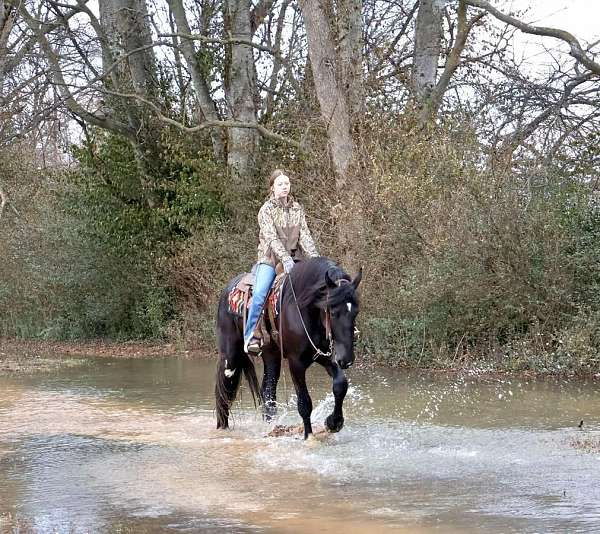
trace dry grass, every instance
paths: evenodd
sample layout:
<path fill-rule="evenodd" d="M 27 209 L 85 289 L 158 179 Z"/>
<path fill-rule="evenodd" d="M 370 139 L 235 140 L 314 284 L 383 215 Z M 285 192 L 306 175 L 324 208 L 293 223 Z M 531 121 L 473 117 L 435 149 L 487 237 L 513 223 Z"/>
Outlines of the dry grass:
<path fill-rule="evenodd" d="M 215 354 L 212 350 L 180 347 L 172 343 L 158 344 L 135 342 L 116 343 L 98 340 L 85 342 L 62 342 L 25 340 L 5 338 L 0 338 L 0 373 L 22 373 L 50 371 L 54 369 L 68 365 L 80 365 L 86 361 L 80 358 L 94 357 L 137 358 L 172 357 L 170 356 L 193 358 L 213 358 Z"/>

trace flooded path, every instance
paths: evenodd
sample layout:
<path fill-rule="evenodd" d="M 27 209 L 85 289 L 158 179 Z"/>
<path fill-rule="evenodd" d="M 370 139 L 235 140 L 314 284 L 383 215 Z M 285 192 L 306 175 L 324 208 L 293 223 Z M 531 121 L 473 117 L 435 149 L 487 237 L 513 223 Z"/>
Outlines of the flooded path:
<path fill-rule="evenodd" d="M 0 532 L 326 532 L 600 532 L 600 453 L 575 448 L 576 441 L 600 438 L 600 395 L 597 382 L 536 381 L 516 379 L 480 379 L 474 376 L 432 376 L 386 371 L 349 371 L 351 385 L 345 405 L 346 428 L 311 447 L 297 437 L 266 438 L 270 428 L 250 404 L 247 388 L 234 409 L 234 430 L 216 432 L 213 410 L 214 362 L 171 358 L 146 360 L 92 359 L 47 373 L 0 376 Z M 309 371 L 309 386 L 315 407 L 312 419 L 320 426 L 333 405 L 329 381 L 321 367 Z M 299 424 L 290 378 L 280 383 L 279 424 Z M 576 427 L 583 418 L 583 431 Z"/>

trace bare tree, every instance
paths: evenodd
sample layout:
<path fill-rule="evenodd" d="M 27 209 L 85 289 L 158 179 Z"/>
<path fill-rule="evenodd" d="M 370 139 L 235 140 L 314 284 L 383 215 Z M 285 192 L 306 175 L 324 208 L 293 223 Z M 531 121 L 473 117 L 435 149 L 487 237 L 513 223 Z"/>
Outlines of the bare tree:
<path fill-rule="evenodd" d="M 100 21 L 107 38 L 107 43 L 117 56 L 128 55 L 126 60 L 121 64 L 122 78 L 122 83 L 128 83 L 135 92 L 147 96 L 154 94 L 157 86 L 156 71 L 156 60 L 152 46 L 152 39 L 149 22 L 149 15 L 145 0 L 99 0 Z M 105 71 L 109 66 L 105 65 Z"/>
<path fill-rule="evenodd" d="M 347 99 L 342 82 L 339 75 L 339 59 L 336 52 L 330 21 L 321 1 L 314 2 L 307 0 L 299 0 L 307 33 L 309 54 L 316 92 L 320 107 L 322 118 L 327 127 L 329 150 L 336 175 L 336 185 L 338 190 L 342 190 L 347 184 L 347 173 L 353 157 L 354 145 L 350 130 L 351 124 Z"/>
<path fill-rule="evenodd" d="M 350 113 L 352 109 L 348 99 L 354 98 L 355 111 L 362 107 L 362 67 L 359 74 L 344 66 L 344 62 L 337 53 L 332 32 L 333 25 L 323 2 L 317 1 L 299 0 L 306 29 L 311 70 L 314 77 L 314 83 L 322 119 L 327 128 L 329 151 L 335 174 L 335 185 L 339 202 L 332 210 L 332 215 L 338 224 L 338 242 L 342 249 L 346 251 L 345 263 L 352 264 L 355 258 L 355 251 L 361 249 L 363 223 L 362 212 L 362 203 L 357 181 L 358 177 L 352 175 L 352 169 L 355 158 L 355 143 L 351 132 L 352 123 Z M 348 44 L 346 48 L 346 61 L 356 50 L 355 45 Z M 360 81 L 356 84 L 347 80 L 349 75 L 359 76 Z M 329 3 L 329 14 L 332 7 Z"/>
<path fill-rule="evenodd" d="M 363 11 L 363 37 L 364 41 L 363 66 L 365 71 L 364 86 L 365 101 L 368 109 L 395 110 L 405 109 L 411 93 L 411 76 L 414 44 L 413 39 L 415 19 L 419 4 L 417 0 L 398 0 L 394 2 L 386 2 L 379 0 L 364 0 Z"/>
<path fill-rule="evenodd" d="M 476 15 L 468 21 L 467 16 L 467 7 L 464 0 L 459 0 L 457 12 L 457 31 L 450 49 L 447 55 L 443 70 L 439 78 L 429 93 L 427 101 L 422 104 L 422 112 L 420 118 L 421 122 L 423 123 L 437 115 L 442 102 L 443 97 L 447 90 L 451 80 L 460 64 L 462 55 L 465 49 L 469 35 L 475 24 L 484 17 L 483 13 Z"/>
<path fill-rule="evenodd" d="M 415 28 L 413 72 L 412 81 L 415 104 L 418 107 L 426 107 L 437 81 L 437 71 L 441 50 L 443 11 L 446 0 L 420 0 Z"/>
<path fill-rule="evenodd" d="M 16 15 L 16 9 L 12 6 L 6 4 L 4 0 L 0 0 L 0 88 L 2 88 L 8 65 L 9 57 L 9 38 L 13 28 Z"/>
<path fill-rule="evenodd" d="M 365 107 L 391 115 L 416 102 L 421 124 L 460 112 L 471 118 L 491 154 L 520 154 L 542 143 L 549 151 L 568 146 L 578 133 L 577 124 L 586 129 L 596 122 L 594 81 L 597 76 L 594 54 L 566 32 L 524 24 L 520 15 L 506 15 L 482 0 L 339 0 L 299 1 L 302 17 L 292 0 L 270 1 L 229 0 L 223 4 L 207 1 L 187 6 L 183 0 L 158 0 L 155 5 L 171 18 L 171 32 L 162 33 L 170 24 L 149 13 L 145 0 L 100 0 L 98 19 L 85 0 L 58 1 L 0 0 L 0 75 L 3 120 L 0 127 L 3 136 L 17 135 L 49 120 L 60 109 L 74 115 L 81 121 L 125 136 L 136 150 L 142 174 L 153 175 L 152 160 L 160 157 L 160 127 L 167 124 L 188 133 L 207 131 L 215 154 L 225 158 L 239 185 L 244 185 L 252 174 L 260 136 L 300 149 L 302 132 L 308 127 L 315 99 L 326 131 L 338 194 L 353 187 L 350 175 L 358 140 L 352 124 Z M 508 54 L 511 31 L 518 30 L 561 39 L 569 44 L 576 66 L 557 63 L 557 75 L 533 83 Z M 158 59 L 176 72 L 176 83 L 159 78 Z M 179 84 L 180 103 L 173 100 L 168 83 Z M 309 110 L 306 115 L 285 113 L 291 108 Z M 576 116 L 584 105 L 586 119 Z"/>
<path fill-rule="evenodd" d="M 445 0 L 428 0 L 420 2 L 415 31 L 415 42 L 413 72 L 413 96 L 418 112 L 419 123 L 423 125 L 436 117 L 450 83 L 461 63 L 461 57 L 465 49 L 469 35 L 474 26 L 483 18 L 484 13 L 477 14 L 469 20 L 467 16 L 467 5 L 465 0 L 458 0 L 456 19 L 456 34 L 451 33 L 449 37 L 451 44 L 446 54 L 446 58 L 441 75 L 438 78 L 438 67 L 442 53 L 443 18 Z"/>
<path fill-rule="evenodd" d="M 363 51 L 364 47 L 363 30 L 364 26 L 363 17 L 363 0 L 337 0 L 337 27 L 338 33 L 337 40 L 340 51 L 340 58 L 341 78 L 345 85 L 349 110 L 352 116 L 361 115 L 364 110 L 365 96 L 363 82 Z"/>
<path fill-rule="evenodd" d="M 35 39 L 26 32 L 19 17 L 17 7 L 6 1 L 0 0 L 0 147 L 7 145 L 37 129 L 44 120 L 56 120 L 56 107 L 52 104 L 56 101 L 47 78 L 47 67 L 38 55 L 34 53 Z"/>
<path fill-rule="evenodd" d="M 546 27 L 534 26 L 527 24 L 520 20 L 512 16 L 503 13 L 484 0 L 464 0 L 468 5 L 484 9 L 498 19 L 517 28 L 526 33 L 536 35 L 550 37 L 558 39 L 568 44 L 570 49 L 570 54 L 578 62 L 584 66 L 596 75 L 600 75 L 600 63 L 596 62 L 589 54 L 584 51 L 578 39 L 570 33 L 564 30 Z"/>
<path fill-rule="evenodd" d="M 283 33 L 286 22 L 287 11 L 292 0 L 284 0 L 281 5 L 276 19 L 274 36 L 271 38 L 271 32 L 267 31 L 264 39 L 273 49 L 273 68 L 270 76 L 270 80 L 264 84 L 266 88 L 266 96 L 263 117 L 268 120 L 273 116 L 278 86 L 283 87 L 286 83 L 290 83 L 294 84 L 296 82 L 289 66 L 289 60 L 286 61 L 282 56 L 283 43 L 284 39 Z M 297 29 L 296 25 L 298 21 L 292 20 L 292 37 L 289 42 L 293 42 Z M 280 85 L 279 80 L 280 74 L 285 67 L 285 74 L 284 79 Z"/>
<path fill-rule="evenodd" d="M 169 0 L 169 6 L 178 28 L 180 34 L 184 34 L 181 43 L 181 49 L 189 70 L 198 102 L 200 117 L 200 122 L 204 120 L 216 121 L 220 120 L 219 114 L 215 104 L 210 95 L 210 91 L 202 71 L 202 67 L 199 61 L 199 57 L 195 49 L 193 40 L 185 37 L 185 35 L 191 36 L 191 30 L 183 4 L 183 0 Z M 224 159 L 225 155 L 225 148 L 221 130 L 213 129 L 211 135 L 213 145 L 213 149 L 217 158 Z"/>
<path fill-rule="evenodd" d="M 257 96 L 256 77 L 252 46 L 238 41 L 228 44 L 226 68 L 225 89 L 229 116 L 235 121 L 239 121 L 251 124 L 257 124 L 257 111 L 256 100 Z M 229 129 L 228 156 L 228 168 L 237 185 L 242 186 L 252 174 L 255 163 L 255 157 L 259 138 L 255 129 L 234 127 Z M 250 42 L 252 38 L 251 0 L 224 0 L 224 14 L 225 31 L 229 38 Z"/>

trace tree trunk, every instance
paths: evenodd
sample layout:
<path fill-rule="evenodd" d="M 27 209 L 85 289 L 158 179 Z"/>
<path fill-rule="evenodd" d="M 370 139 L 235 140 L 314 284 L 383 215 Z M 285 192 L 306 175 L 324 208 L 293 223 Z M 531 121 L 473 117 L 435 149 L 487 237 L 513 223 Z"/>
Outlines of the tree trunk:
<path fill-rule="evenodd" d="M 3 190 L 1 184 L 0 187 L 0 219 L 1 219 L 5 206 L 7 202 L 7 197 L 6 193 Z"/>
<path fill-rule="evenodd" d="M 339 81 L 340 65 L 335 49 L 330 22 L 321 1 L 309 0 L 299 0 L 307 35 L 310 64 L 314 79 L 314 84 L 322 118 L 327 126 L 329 150 L 335 173 L 335 184 L 339 202 L 333 209 L 333 216 L 337 223 L 338 247 L 346 253 L 342 261 L 347 265 L 354 263 L 356 252 L 362 249 L 361 245 L 363 228 L 362 207 L 358 185 L 350 176 L 350 170 L 354 155 L 355 149 L 351 133 L 351 124 L 344 87 Z"/>
<path fill-rule="evenodd" d="M 461 54 L 463 53 L 469 34 L 474 26 L 484 15 L 484 13 L 477 14 L 470 20 L 467 19 L 467 7 L 466 0 L 459 0 L 457 11 L 457 29 L 455 38 L 452 47 L 447 56 L 443 70 L 436 82 L 435 77 L 435 73 L 431 71 L 432 79 L 429 81 L 435 85 L 428 87 L 422 89 L 422 99 L 418 105 L 419 111 L 418 116 L 418 120 L 421 126 L 435 119 L 443 100 L 443 97 L 453 76 L 460 64 Z M 430 67 L 433 69 L 433 57 L 432 55 Z M 438 49 L 433 55 L 441 53 Z M 441 31 L 441 20 L 440 22 L 440 33 Z"/>
<path fill-rule="evenodd" d="M 173 47 L 173 51 L 175 67 L 175 77 L 179 100 L 180 111 L 178 119 L 180 123 L 185 124 L 189 123 L 187 114 L 188 92 L 187 81 L 184 77 L 184 68 L 182 59 L 181 44 L 181 40 L 177 33 L 177 28 L 172 10 L 173 9 L 169 9 L 168 17 L 169 21 L 169 29 L 171 34 L 171 40 Z"/>
<path fill-rule="evenodd" d="M 415 37 L 413 71 L 412 79 L 413 105 L 420 110 L 428 106 L 431 95 L 437 80 L 437 71 L 441 53 L 442 19 L 445 0 L 420 0 L 420 3 L 415 26 Z"/>
<path fill-rule="evenodd" d="M 341 75 L 346 93 L 350 115 L 354 118 L 361 115 L 364 111 L 363 61 L 363 17 L 362 12 L 363 4 L 362 0 L 337 0 L 338 14 L 337 20 Z"/>
<path fill-rule="evenodd" d="M 230 117 L 234 120 L 257 125 L 257 112 L 255 98 L 257 92 L 254 60 L 252 47 L 244 44 L 232 43 L 227 46 L 227 54 L 225 78 L 225 90 Z M 248 184 L 248 179 L 252 176 L 255 166 L 255 158 L 259 140 L 259 134 L 255 128 L 230 128 L 228 134 L 228 155 L 227 162 L 229 170 L 235 184 L 245 190 Z M 251 20 L 251 0 L 225 0 L 224 5 L 225 28 L 229 38 L 250 41 L 252 37 Z"/>
<path fill-rule="evenodd" d="M 105 61 L 114 61 L 127 54 L 127 60 L 121 64 L 118 75 L 112 79 L 120 85 L 113 88 L 120 92 L 129 93 L 133 92 L 153 102 L 158 96 L 157 65 L 153 49 L 146 0 L 99 0 L 100 23 L 109 49 L 103 52 L 104 69 L 111 68 Z M 135 140 L 131 140 L 141 178 L 139 195 L 144 198 L 149 206 L 154 207 L 156 200 L 152 191 L 152 182 L 156 175 L 155 169 L 160 160 L 160 128 L 151 114 L 146 108 L 131 101 L 122 101 L 116 98 L 109 98 L 108 109 L 118 117 L 127 120 L 135 135 Z"/>
<path fill-rule="evenodd" d="M 220 120 L 216 106 L 210 95 L 209 89 L 203 74 L 201 65 L 195 49 L 194 41 L 182 37 L 181 44 L 181 48 L 190 72 L 199 107 L 200 122 L 205 120 L 214 121 Z M 182 0 L 168 0 L 169 6 L 174 17 L 178 30 L 180 34 L 190 35 L 191 31 Z M 214 128 L 211 131 L 211 137 L 215 156 L 219 159 L 224 159 L 225 149 L 222 130 Z"/>
<path fill-rule="evenodd" d="M 112 77 L 112 90 L 125 93 L 133 92 L 154 101 L 157 90 L 156 63 L 148 21 L 147 7 L 144 0 L 99 0 L 100 22 L 103 34 L 103 68 L 105 72 L 113 67 L 113 62 L 130 53 L 126 61 L 121 61 L 116 70 L 117 74 Z M 131 101 L 123 102 L 119 99 L 109 97 L 110 103 L 109 107 L 119 118 L 129 121 L 131 127 L 142 134 L 150 132 L 149 121 L 143 107 Z M 131 53 L 139 48 L 145 48 L 139 52 Z"/>
<path fill-rule="evenodd" d="M 335 50 L 334 42 L 331 32 L 329 20 L 320 0 L 299 0 L 307 34 L 309 55 L 317 98 L 319 102 L 322 117 L 327 126 L 329 149 L 336 175 L 336 186 L 339 192 L 346 186 L 347 174 L 354 153 L 354 144 L 351 136 L 348 106 L 345 93 L 337 78 L 337 67 L 339 63 Z"/>
<path fill-rule="evenodd" d="M 3 94 L 4 79 L 6 75 L 6 71 L 9 55 L 8 46 L 8 42 L 15 20 L 16 10 L 11 6 L 6 6 L 4 0 L 0 0 L 0 98 Z"/>
<path fill-rule="evenodd" d="M 155 89 L 158 85 L 156 75 L 157 70 L 154 52 L 151 46 L 152 40 L 148 18 L 148 12 L 145 0 L 98 0 L 102 27 L 108 38 L 109 45 L 121 55 L 129 53 L 137 49 L 144 48 L 130 55 L 126 61 L 127 73 L 125 79 L 129 81 L 133 90 L 141 95 L 148 96 L 155 94 Z"/>

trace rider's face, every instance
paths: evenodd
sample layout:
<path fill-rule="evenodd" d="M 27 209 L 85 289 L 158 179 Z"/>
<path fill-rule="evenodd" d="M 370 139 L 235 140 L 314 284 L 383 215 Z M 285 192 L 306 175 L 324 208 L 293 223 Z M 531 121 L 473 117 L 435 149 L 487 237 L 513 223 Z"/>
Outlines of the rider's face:
<path fill-rule="evenodd" d="M 272 187 L 275 198 L 278 199 L 286 198 L 289 194 L 291 185 L 288 176 L 284 175 L 279 175 L 275 180 Z"/>

